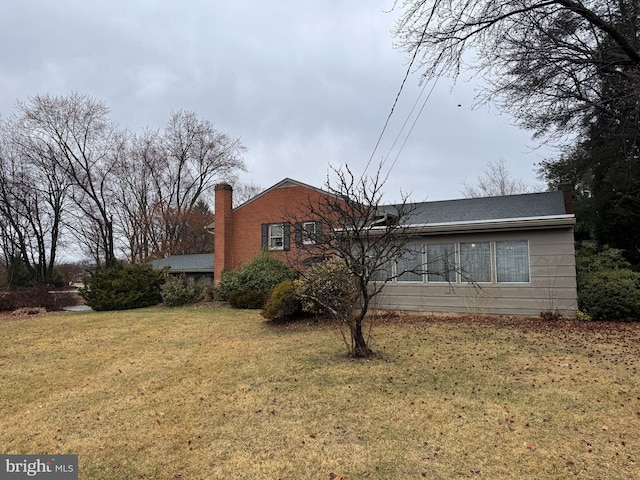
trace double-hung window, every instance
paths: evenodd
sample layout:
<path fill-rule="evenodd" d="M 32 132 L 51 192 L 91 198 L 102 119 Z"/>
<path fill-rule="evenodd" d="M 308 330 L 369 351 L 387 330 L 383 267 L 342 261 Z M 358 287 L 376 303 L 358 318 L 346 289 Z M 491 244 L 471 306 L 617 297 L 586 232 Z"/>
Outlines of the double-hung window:
<path fill-rule="evenodd" d="M 268 244 L 270 250 L 284 250 L 284 226 L 281 224 L 270 224 L 268 231 Z"/>
<path fill-rule="evenodd" d="M 284 222 L 286 223 L 280 223 L 262 224 L 262 248 L 265 250 L 270 250 L 274 251 L 281 250 L 289 250 L 290 228 L 290 223 Z"/>
<path fill-rule="evenodd" d="M 301 225 L 302 243 L 305 245 L 315 244 L 317 240 L 318 229 L 316 222 L 303 222 Z"/>

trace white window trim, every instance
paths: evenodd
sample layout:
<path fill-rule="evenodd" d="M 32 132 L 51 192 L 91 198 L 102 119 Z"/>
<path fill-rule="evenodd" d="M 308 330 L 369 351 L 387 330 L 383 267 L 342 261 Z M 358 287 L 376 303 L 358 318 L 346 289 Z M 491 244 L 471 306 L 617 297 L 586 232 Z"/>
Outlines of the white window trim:
<path fill-rule="evenodd" d="M 284 250 L 285 235 L 284 228 L 284 224 L 280 223 L 268 224 L 268 229 L 267 242 L 268 250 L 273 251 L 280 251 Z M 272 229 L 275 227 L 279 227 L 281 230 L 281 235 L 276 236 L 272 234 Z M 273 246 L 272 239 L 276 239 L 281 238 L 281 246 Z"/>
<path fill-rule="evenodd" d="M 302 245 L 309 245 L 316 244 L 315 237 L 317 233 L 317 226 L 316 222 L 303 222 L 301 228 L 302 226 Z M 307 225 L 312 227 L 312 231 L 310 234 L 307 229 Z"/>

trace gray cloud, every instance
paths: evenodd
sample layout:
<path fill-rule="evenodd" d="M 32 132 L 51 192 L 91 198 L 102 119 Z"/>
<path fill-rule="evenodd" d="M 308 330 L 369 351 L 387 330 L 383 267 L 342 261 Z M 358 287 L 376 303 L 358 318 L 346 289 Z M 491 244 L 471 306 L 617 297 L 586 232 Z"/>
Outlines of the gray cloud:
<path fill-rule="evenodd" d="M 148 0 L 114 0 L 107 2 L 29 0 L 29 2 L 0 2 L 0 114 L 8 116 L 14 103 L 35 94 L 66 94 L 75 90 L 95 96 L 110 106 L 113 121 L 135 131 L 163 126 L 172 110 L 194 110 L 231 136 L 240 137 L 248 150 L 246 158 L 250 170 L 243 179 L 267 187 L 287 176 L 322 187 L 330 165 L 348 164 L 356 173 L 361 173 L 371 156 L 406 69 L 407 56 L 392 47 L 391 29 L 398 12 L 386 13 L 393 6 L 391 0 L 297 1 L 262 2 L 245 0 L 231 2 Z M 373 157 L 373 164 L 385 159 L 385 169 L 393 165 L 385 190 L 390 201 L 399 197 L 400 190 L 412 193 L 413 200 L 457 198 L 463 181 L 476 179 L 490 159 L 506 158 L 514 175 L 534 184 L 534 165 L 551 152 L 545 148 L 532 152 L 528 133 L 509 125 L 510 119 L 486 108 L 472 110 L 474 82 L 460 82 L 452 89 L 450 80 L 442 79 L 435 88 L 402 151 L 397 155 L 406 137 L 399 136 L 395 148 L 391 147 L 420 92 L 417 74 L 411 77 L 381 145 Z"/>

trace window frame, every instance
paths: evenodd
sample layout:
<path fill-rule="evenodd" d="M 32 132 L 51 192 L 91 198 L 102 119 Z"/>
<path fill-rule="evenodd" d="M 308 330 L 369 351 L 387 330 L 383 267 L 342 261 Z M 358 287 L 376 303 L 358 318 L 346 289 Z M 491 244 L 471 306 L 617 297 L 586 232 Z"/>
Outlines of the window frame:
<path fill-rule="evenodd" d="M 427 283 L 438 284 L 446 284 L 457 283 L 458 279 L 457 270 L 458 261 L 457 256 L 457 242 L 453 242 L 427 243 L 425 246 L 425 255 L 426 275 L 425 275 Z M 446 272 L 447 277 L 443 274 L 429 272 L 432 261 L 430 260 L 429 247 L 436 247 L 448 246 L 452 246 L 453 250 L 452 254 L 453 260 L 453 269 Z M 442 277 L 442 279 L 432 279 L 432 276 Z"/>
<path fill-rule="evenodd" d="M 262 249 L 265 251 L 288 251 L 290 248 L 290 222 L 274 222 L 272 223 L 265 223 L 261 225 Z M 281 238 L 273 233 L 274 228 L 279 226 L 282 230 L 282 246 L 272 246 L 272 239 Z"/>
<path fill-rule="evenodd" d="M 420 269 L 420 273 L 416 273 L 411 271 L 407 271 L 403 273 L 401 271 L 398 267 L 401 261 L 406 255 L 403 254 L 395 263 L 396 272 L 395 273 L 395 280 L 399 283 L 405 284 L 410 283 L 424 283 L 425 247 L 424 243 L 419 245 L 414 245 L 415 249 L 414 251 L 406 251 L 405 253 L 413 253 L 412 259 L 413 258 L 420 261 L 417 265 Z M 413 276 L 414 275 L 420 277 L 416 279 L 402 279 L 403 275 Z"/>
<path fill-rule="evenodd" d="M 284 224 L 268 224 L 268 233 L 267 237 L 268 241 L 268 249 L 271 251 L 277 251 L 284 250 Z M 280 229 L 280 234 L 275 236 L 274 232 L 276 228 Z M 278 240 L 276 239 L 280 239 L 280 245 L 274 245 L 274 240 Z"/>
<path fill-rule="evenodd" d="M 318 227 L 317 222 L 309 221 L 301 222 L 300 226 L 301 228 L 301 241 L 302 245 L 313 245 L 317 243 Z M 307 226 L 312 226 L 312 233 L 307 228 Z"/>
<path fill-rule="evenodd" d="M 457 242 L 459 255 L 458 263 L 459 273 L 461 283 L 475 283 L 479 284 L 484 283 L 489 284 L 493 282 L 494 276 L 494 259 L 493 244 L 496 242 L 490 241 L 462 241 Z M 464 254 L 462 248 L 466 245 L 471 245 L 473 249 L 475 245 L 488 245 L 486 263 L 485 267 L 488 267 L 488 278 L 486 279 L 478 280 L 472 276 L 470 271 L 466 270 L 463 259 Z M 468 273 L 468 278 L 464 278 L 465 273 Z"/>
<path fill-rule="evenodd" d="M 503 240 L 494 242 L 495 248 L 494 262 L 495 280 L 495 284 L 517 284 L 521 285 L 526 284 L 531 284 L 531 265 L 530 242 L 527 238 L 527 240 Z M 500 274 L 499 265 L 500 259 L 499 244 L 509 244 L 507 243 L 526 245 L 526 270 L 527 280 L 500 280 Z"/>

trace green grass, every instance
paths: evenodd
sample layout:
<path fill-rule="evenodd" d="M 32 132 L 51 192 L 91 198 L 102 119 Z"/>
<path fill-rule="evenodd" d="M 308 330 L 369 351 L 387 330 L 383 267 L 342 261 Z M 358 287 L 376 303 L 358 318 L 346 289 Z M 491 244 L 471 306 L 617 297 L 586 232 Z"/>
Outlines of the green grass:
<path fill-rule="evenodd" d="M 0 453 L 78 453 L 81 479 L 328 479 L 331 471 L 350 479 L 542 478 L 625 479 L 640 477 L 640 388 L 637 375 L 640 361 L 640 325 L 563 322 L 406 319 L 380 322 L 373 330 L 376 357 L 365 360 L 348 359 L 339 330 L 323 324 L 271 325 L 256 312 L 202 307 L 173 309 L 159 308 L 120 312 L 66 313 L 0 322 Z"/>

